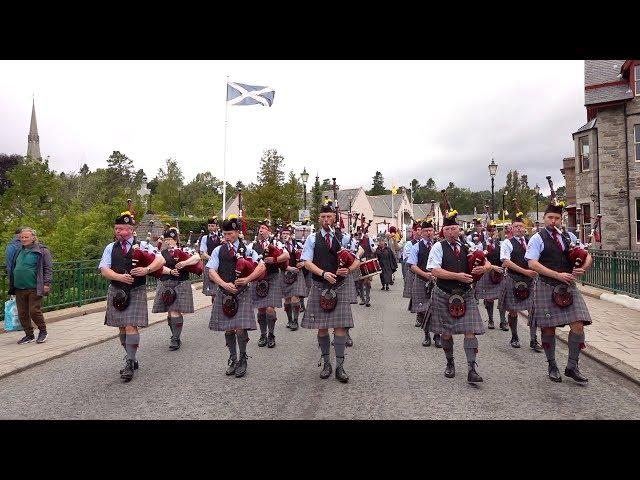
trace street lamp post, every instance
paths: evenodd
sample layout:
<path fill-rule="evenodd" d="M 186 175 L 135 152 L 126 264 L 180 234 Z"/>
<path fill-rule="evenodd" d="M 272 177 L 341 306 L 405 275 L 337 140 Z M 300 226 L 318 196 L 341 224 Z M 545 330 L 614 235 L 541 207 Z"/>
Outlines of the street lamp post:
<path fill-rule="evenodd" d="M 505 216 L 505 200 L 508 193 L 509 192 L 505 190 L 503 194 L 502 209 L 502 221 L 504 224 Z"/>
<path fill-rule="evenodd" d="M 348 226 L 348 231 L 350 235 L 352 233 L 351 222 L 351 209 L 352 205 L 353 197 L 350 193 L 348 196 L 349 203 L 348 218 L 347 216 Z"/>
<path fill-rule="evenodd" d="M 539 221 L 539 200 L 540 188 L 538 184 L 537 183 L 535 187 L 536 197 L 536 221 Z"/>
<path fill-rule="evenodd" d="M 431 212 L 433 212 L 434 217 L 438 217 L 436 216 L 435 207 L 435 200 L 432 199 L 430 202 L 431 204 Z M 436 218 L 436 231 L 439 231 L 439 218 L 440 217 Z"/>
<path fill-rule="evenodd" d="M 498 166 L 495 162 L 493 158 L 492 159 L 492 160 L 488 167 L 491 178 L 491 185 L 492 199 L 491 218 L 493 221 L 494 217 L 495 206 L 494 195 L 494 178 L 496 174 Z"/>
<path fill-rule="evenodd" d="M 307 206 L 307 196 L 306 198 L 307 193 L 306 188 L 306 184 L 308 180 L 309 175 L 306 171 L 306 166 L 301 174 L 301 179 L 303 183 L 304 187 L 304 209 L 306 212 Z"/>

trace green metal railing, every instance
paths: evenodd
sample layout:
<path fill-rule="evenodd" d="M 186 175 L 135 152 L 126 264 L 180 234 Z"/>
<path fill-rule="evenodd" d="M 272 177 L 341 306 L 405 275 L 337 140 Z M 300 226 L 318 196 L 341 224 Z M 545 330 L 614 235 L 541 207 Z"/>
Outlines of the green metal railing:
<path fill-rule="evenodd" d="M 593 260 L 593 265 L 582 278 L 582 283 L 590 285 L 617 293 L 621 293 L 640 298 L 640 252 L 628 251 L 604 250 L 596 250 L 590 249 Z"/>
<path fill-rule="evenodd" d="M 43 300 L 43 311 L 49 311 L 101 301 L 106 299 L 109 282 L 97 271 L 97 266 L 100 260 L 88 260 L 65 262 L 53 262 L 52 284 L 50 293 Z M 9 280 L 5 264 L 0 266 L 0 321 L 4 320 L 4 303 L 8 297 Z M 147 282 L 147 288 L 152 291 L 157 285 L 157 278 L 148 275 Z M 191 273 L 189 279 L 191 283 L 202 281 L 202 277 Z"/>

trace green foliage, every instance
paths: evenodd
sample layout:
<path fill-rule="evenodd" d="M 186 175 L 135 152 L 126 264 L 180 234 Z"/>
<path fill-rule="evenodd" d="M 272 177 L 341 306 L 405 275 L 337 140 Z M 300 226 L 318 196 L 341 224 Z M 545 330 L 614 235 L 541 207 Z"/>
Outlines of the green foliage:
<path fill-rule="evenodd" d="M 165 168 L 159 168 L 157 175 L 157 184 L 156 193 L 153 198 L 155 210 L 167 212 L 173 212 L 179 215 L 182 211 L 182 205 L 181 190 L 183 186 L 184 177 L 180 168 L 175 160 L 167 158 Z"/>
<path fill-rule="evenodd" d="M 322 205 L 322 191 L 321 185 L 319 181 L 319 177 L 316 176 L 315 182 L 311 190 L 311 195 L 312 197 L 310 209 L 310 221 L 314 224 L 316 228 L 319 228 L 319 215 L 320 209 Z"/>
<path fill-rule="evenodd" d="M 372 189 L 366 192 L 367 195 L 375 196 L 376 195 L 387 195 L 391 194 L 391 190 L 386 190 L 384 186 L 384 179 L 382 173 L 376 170 L 373 180 Z"/>

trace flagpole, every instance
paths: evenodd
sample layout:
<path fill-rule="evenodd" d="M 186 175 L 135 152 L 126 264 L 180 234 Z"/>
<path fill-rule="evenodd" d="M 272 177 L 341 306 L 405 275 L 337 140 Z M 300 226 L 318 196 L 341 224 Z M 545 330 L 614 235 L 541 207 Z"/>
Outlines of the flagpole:
<path fill-rule="evenodd" d="M 229 78 L 229 75 L 227 75 L 225 81 L 225 108 L 224 141 L 223 168 L 223 188 L 222 211 L 222 219 L 224 220 L 226 217 L 226 165 L 227 141 L 227 136 L 228 114 L 228 101 L 227 94 Z"/>

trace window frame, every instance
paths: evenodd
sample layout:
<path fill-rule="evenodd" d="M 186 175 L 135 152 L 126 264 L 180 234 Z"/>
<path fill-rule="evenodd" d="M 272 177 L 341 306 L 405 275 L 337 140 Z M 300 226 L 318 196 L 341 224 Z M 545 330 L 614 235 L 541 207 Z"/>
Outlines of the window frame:
<path fill-rule="evenodd" d="M 636 211 L 636 222 L 635 220 L 636 228 L 636 244 L 640 244 L 640 197 L 636 197 L 636 203 L 635 201 Z"/>
<path fill-rule="evenodd" d="M 591 212 L 590 214 L 591 206 L 589 202 L 584 204 L 580 204 L 582 218 L 583 222 L 580 226 L 582 237 L 586 243 L 589 236 L 591 232 L 592 223 L 591 222 Z M 588 219 L 587 221 L 587 216 L 585 212 L 589 211 Z M 586 226 L 589 226 L 589 232 L 587 232 Z"/>
<path fill-rule="evenodd" d="M 640 162 L 640 124 L 635 124 L 633 130 L 633 136 L 634 154 L 635 160 L 636 162 Z"/>
<path fill-rule="evenodd" d="M 635 86 L 634 88 L 635 92 L 635 96 L 640 96 L 640 65 L 635 65 L 634 68 L 634 74 Z"/>
<path fill-rule="evenodd" d="M 580 137 L 578 140 L 579 152 L 579 156 L 580 172 L 586 172 L 590 171 L 590 143 L 589 135 L 585 135 L 587 136 Z M 584 151 L 583 146 L 584 148 L 583 140 L 586 140 L 589 151 L 587 155 L 587 159 L 589 162 L 588 168 L 584 169 L 584 157 L 583 153 Z"/>

